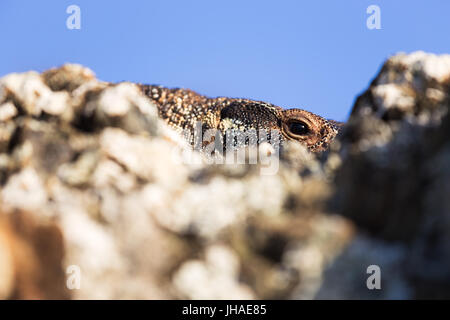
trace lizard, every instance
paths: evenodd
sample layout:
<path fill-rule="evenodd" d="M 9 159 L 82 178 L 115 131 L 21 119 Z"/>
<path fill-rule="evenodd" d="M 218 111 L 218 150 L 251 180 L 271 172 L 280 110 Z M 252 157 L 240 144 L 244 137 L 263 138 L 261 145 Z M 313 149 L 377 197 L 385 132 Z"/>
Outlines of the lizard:
<path fill-rule="evenodd" d="M 342 124 L 336 121 L 327 119 L 302 109 L 285 109 L 269 103 L 247 99 L 221 97 L 211 98 L 197 93 L 189 89 L 177 88 L 167 88 L 162 86 L 138 84 L 143 93 L 155 103 L 158 109 L 159 116 L 170 126 L 179 131 L 186 130 L 194 130 L 196 122 L 201 122 L 202 130 L 209 129 L 218 129 L 223 135 L 228 129 L 246 131 L 251 129 L 260 130 L 276 130 L 281 133 L 280 137 L 281 143 L 287 140 L 298 141 L 314 153 L 327 150 L 330 143 L 337 135 Z"/>

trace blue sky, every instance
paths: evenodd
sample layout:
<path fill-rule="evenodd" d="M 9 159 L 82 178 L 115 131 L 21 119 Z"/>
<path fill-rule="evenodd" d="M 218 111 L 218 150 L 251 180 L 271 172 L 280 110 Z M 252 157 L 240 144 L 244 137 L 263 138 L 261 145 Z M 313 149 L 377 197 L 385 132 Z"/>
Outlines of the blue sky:
<path fill-rule="evenodd" d="M 0 76 L 8 73 L 32 70 L 41 71 L 67 62 L 80 63 L 91 68 L 100 79 L 113 82 L 130 81 L 188 88 L 209 96 L 243 97 L 270 102 L 286 108 L 299 107 L 338 120 L 345 120 L 357 95 L 365 89 L 387 57 L 399 51 L 409 52 L 421 50 L 437 53 L 450 53 L 450 1 L 442 0 L 414 1 L 410 0 L 382 1 L 371 0 L 321 1 L 215 1 L 145 1 L 141 0 L 113 1 L 88 0 L 50 1 L 0 0 Z M 381 8 L 381 30 L 369 30 L 366 26 L 366 8 L 373 3 Z M 81 8 L 81 30 L 66 29 L 66 8 L 73 3 Z"/>

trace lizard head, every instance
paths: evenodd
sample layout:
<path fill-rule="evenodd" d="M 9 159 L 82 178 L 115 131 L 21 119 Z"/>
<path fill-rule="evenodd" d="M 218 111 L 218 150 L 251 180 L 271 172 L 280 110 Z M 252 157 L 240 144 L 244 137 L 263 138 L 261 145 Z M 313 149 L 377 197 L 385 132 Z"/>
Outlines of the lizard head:
<path fill-rule="evenodd" d="M 326 150 L 328 147 L 330 142 L 334 139 L 338 132 L 341 124 L 337 122 L 325 119 L 319 116 L 307 111 L 299 109 L 289 109 L 280 111 L 280 130 L 284 137 L 289 140 L 294 140 L 298 141 L 307 147 L 311 152 L 318 152 Z"/>
<path fill-rule="evenodd" d="M 278 130 L 281 134 L 283 140 L 292 140 L 297 141 L 304 145 L 312 152 L 320 152 L 326 150 L 331 142 L 337 134 L 341 124 L 331 120 L 327 120 L 319 116 L 307 111 L 299 109 L 283 109 L 277 106 L 263 102 L 241 99 L 228 100 L 228 105 L 220 110 L 219 122 L 218 127 L 223 131 L 230 129 L 247 130 L 251 128 L 255 129 Z"/>

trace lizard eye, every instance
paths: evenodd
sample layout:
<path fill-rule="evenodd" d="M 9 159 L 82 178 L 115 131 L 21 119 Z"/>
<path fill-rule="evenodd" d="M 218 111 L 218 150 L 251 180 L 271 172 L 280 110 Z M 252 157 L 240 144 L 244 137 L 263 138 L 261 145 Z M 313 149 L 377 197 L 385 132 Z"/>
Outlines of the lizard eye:
<path fill-rule="evenodd" d="M 292 134 L 300 136 L 309 134 L 310 132 L 310 130 L 307 124 L 301 121 L 292 121 L 288 123 L 288 128 L 289 130 Z"/>

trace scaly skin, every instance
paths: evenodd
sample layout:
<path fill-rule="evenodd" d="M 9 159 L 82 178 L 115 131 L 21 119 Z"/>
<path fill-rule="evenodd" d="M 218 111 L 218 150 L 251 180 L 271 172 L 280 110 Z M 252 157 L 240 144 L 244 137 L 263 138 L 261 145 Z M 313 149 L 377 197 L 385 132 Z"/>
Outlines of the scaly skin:
<path fill-rule="evenodd" d="M 228 98 L 224 97 L 212 98 L 206 97 L 187 89 L 176 88 L 172 89 L 151 85 L 140 85 L 141 90 L 157 105 L 160 117 L 166 121 L 169 125 L 179 131 L 186 130 L 194 130 L 198 121 L 202 122 L 202 129 L 218 129 L 224 134 L 229 129 L 244 131 L 252 129 L 258 130 L 263 129 L 267 131 L 278 130 L 281 134 L 281 142 L 285 140 L 293 140 L 298 141 L 304 145 L 312 152 L 320 152 L 326 150 L 339 131 L 340 123 L 326 119 L 307 111 L 299 109 L 283 109 L 277 106 L 264 102 L 245 99 Z"/>

